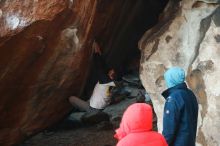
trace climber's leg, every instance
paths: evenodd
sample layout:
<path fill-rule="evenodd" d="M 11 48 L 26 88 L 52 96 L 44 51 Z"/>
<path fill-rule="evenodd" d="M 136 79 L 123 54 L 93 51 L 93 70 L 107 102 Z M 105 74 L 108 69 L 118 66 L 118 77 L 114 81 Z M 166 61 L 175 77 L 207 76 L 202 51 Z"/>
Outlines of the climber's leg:
<path fill-rule="evenodd" d="M 77 108 L 81 111 L 86 111 L 86 112 L 90 111 L 90 108 L 89 103 L 75 96 L 71 96 L 70 98 L 69 96 L 69 101 L 73 106 Z"/>

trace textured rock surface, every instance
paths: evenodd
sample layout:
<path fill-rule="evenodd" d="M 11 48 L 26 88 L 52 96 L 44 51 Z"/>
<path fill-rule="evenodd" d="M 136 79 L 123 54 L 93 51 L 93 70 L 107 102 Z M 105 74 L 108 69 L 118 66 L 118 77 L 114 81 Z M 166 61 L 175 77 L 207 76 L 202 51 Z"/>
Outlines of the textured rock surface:
<path fill-rule="evenodd" d="M 73 95 L 79 95 L 83 89 L 90 65 L 92 52 L 91 45 L 95 37 L 101 46 L 108 62 L 119 67 L 123 65 L 135 53 L 136 43 L 146 28 L 153 25 L 157 19 L 160 5 L 159 0 L 150 2 L 143 0 L 132 1 L 116 0 L 21 0 L 0 0 L 0 96 L 0 145 L 11 145 L 19 142 L 33 134 L 60 120 L 69 112 L 71 108 L 67 100 L 68 96 Z M 147 19 L 149 15 L 153 19 Z M 112 60 L 115 54 L 119 54 Z"/>
<path fill-rule="evenodd" d="M 39 1 L 21 1 L 17 0 L 9 1 L 0 1 L 1 16 L 0 31 L 0 49 L 1 53 L 0 62 L 0 111 L 1 115 L 0 122 L 0 145 L 11 145 L 18 142 L 45 127 L 59 120 L 68 113 L 71 108 L 67 101 L 67 97 L 72 94 L 78 95 L 82 89 L 84 83 L 91 51 L 85 42 L 90 34 L 91 21 L 95 14 L 85 15 L 97 6 L 93 1 L 89 1 L 86 6 L 82 1 L 75 2 L 73 9 L 67 9 L 71 4 L 63 0 Z M 77 9 L 83 7 L 85 9 Z"/>
<path fill-rule="evenodd" d="M 220 96 L 220 66 L 219 68 L 220 60 L 220 45 L 219 41 L 220 27 L 219 23 L 220 19 L 220 10 L 218 1 L 213 1 L 205 0 L 207 1 L 183 0 L 181 1 L 171 0 L 170 1 L 162 16 L 159 24 L 150 30 L 146 32 L 142 39 L 139 41 L 139 46 L 142 51 L 141 68 L 140 67 L 141 74 L 141 78 L 146 90 L 150 92 L 159 120 L 158 124 L 160 131 L 162 127 L 162 119 L 164 100 L 160 94 L 165 88 L 165 83 L 163 78 L 163 74 L 166 69 L 172 66 L 180 66 L 184 68 L 188 76 L 187 80 L 188 84 L 198 96 L 199 106 L 200 106 L 197 144 L 205 146 L 216 146 L 220 145 L 219 133 L 220 125 L 220 101 L 218 100 Z"/>

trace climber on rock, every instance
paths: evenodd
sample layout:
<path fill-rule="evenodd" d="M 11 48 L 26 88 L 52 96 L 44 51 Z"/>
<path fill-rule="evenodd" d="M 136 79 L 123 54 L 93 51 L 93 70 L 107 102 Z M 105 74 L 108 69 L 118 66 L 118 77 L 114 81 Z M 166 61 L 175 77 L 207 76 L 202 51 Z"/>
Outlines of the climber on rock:
<path fill-rule="evenodd" d="M 198 109 L 198 103 L 196 97 L 193 92 L 189 89 L 188 90 L 187 86 L 185 82 L 185 73 L 183 69 L 178 67 L 173 67 L 171 68 L 165 72 L 164 77 L 168 89 L 161 94 L 165 97 L 166 101 L 164 108 L 163 125 L 163 130 L 162 134 L 163 134 L 169 146 L 195 146 L 196 136 L 197 127 Z"/>
<path fill-rule="evenodd" d="M 94 65 L 93 67 L 95 68 L 97 77 L 98 77 L 98 80 L 93 90 L 93 92 L 89 102 L 83 100 L 75 96 L 73 96 L 69 97 L 69 102 L 75 107 L 82 111 L 85 111 L 89 113 L 93 112 L 97 112 L 102 111 L 105 107 L 109 105 L 111 101 L 111 96 L 110 89 L 115 86 L 115 84 L 114 80 L 116 76 L 116 73 L 114 69 L 110 68 L 106 65 L 104 60 L 102 57 L 102 53 L 100 48 L 96 41 L 94 41 L 93 46 L 94 53 L 93 56 L 94 61 Z"/>

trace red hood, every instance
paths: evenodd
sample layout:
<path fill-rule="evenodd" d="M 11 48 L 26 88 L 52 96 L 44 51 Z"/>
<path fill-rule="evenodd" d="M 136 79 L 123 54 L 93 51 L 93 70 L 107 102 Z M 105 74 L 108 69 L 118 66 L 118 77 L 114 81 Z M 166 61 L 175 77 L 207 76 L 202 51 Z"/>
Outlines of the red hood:
<path fill-rule="evenodd" d="M 116 133 L 114 137 L 120 140 L 124 137 L 130 133 L 134 132 L 138 132 L 151 131 L 152 129 L 152 110 L 151 106 L 144 103 L 137 103 L 130 105 L 125 112 L 122 119 L 120 126 L 116 131 Z"/>

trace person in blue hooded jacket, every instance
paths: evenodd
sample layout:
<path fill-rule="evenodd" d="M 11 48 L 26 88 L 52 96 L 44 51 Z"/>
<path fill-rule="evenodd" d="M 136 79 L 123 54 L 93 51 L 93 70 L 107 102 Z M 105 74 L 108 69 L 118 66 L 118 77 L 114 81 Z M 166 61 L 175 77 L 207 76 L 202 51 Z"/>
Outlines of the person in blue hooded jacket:
<path fill-rule="evenodd" d="M 197 127 L 198 109 L 198 103 L 196 97 L 193 92 L 189 89 L 188 89 L 186 84 L 185 81 L 185 73 L 183 69 L 178 67 L 173 67 L 171 68 L 165 72 L 164 77 L 168 89 L 163 92 L 162 94 L 166 100 L 164 108 L 163 123 L 163 130 L 162 134 L 163 134 L 169 146 L 195 146 L 196 136 Z"/>

